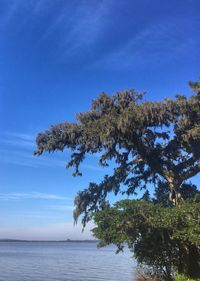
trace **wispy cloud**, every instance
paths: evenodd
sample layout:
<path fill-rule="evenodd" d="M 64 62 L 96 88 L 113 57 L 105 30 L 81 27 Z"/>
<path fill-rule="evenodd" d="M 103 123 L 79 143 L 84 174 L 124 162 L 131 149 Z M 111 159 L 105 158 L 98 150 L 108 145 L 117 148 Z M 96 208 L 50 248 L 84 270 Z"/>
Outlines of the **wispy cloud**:
<path fill-rule="evenodd" d="M 39 157 L 33 156 L 32 152 L 26 151 L 18 151 L 6 149 L 0 149 L 1 157 L 0 162 L 6 163 L 9 164 L 21 166 L 33 168 L 40 168 L 44 167 L 49 168 L 65 168 L 66 166 L 67 160 L 61 159 L 56 157 L 56 154 L 52 155 L 44 155 Z M 100 172 L 104 172 L 106 170 L 102 167 L 98 166 L 94 164 L 81 164 L 80 170 L 87 170 Z"/>
<path fill-rule="evenodd" d="M 185 36 L 184 30 L 181 30 L 181 26 L 186 25 L 185 18 L 183 24 L 182 20 L 177 18 L 176 22 L 172 21 L 172 23 L 169 18 L 165 18 L 158 22 L 154 22 L 150 25 L 136 33 L 128 40 L 124 44 L 108 53 L 103 57 L 93 63 L 89 67 L 95 68 L 102 67 L 116 69 L 127 68 L 135 66 L 139 67 L 148 66 L 151 64 L 155 66 L 163 63 L 168 62 L 177 57 L 188 55 L 188 51 L 197 50 L 197 39 L 196 41 L 188 36 Z M 194 23 L 194 29 L 199 25 L 199 21 Z M 189 21 L 188 24 L 189 27 Z"/>
<path fill-rule="evenodd" d="M 49 155 L 45 155 L 40 157 L 35 157 L 33 154 L 36 145 L 35 142 L 35 136 L 30 134 L 18 132 L 4 132 L 0 134 L 1 139 L 0 140 L 1 147 L 0 151 L 1 153 L 1 157 L 0 161 L 5 163 L 34 168 L 45 167 L 65 167 L 66 163 L 67 162 L 59 158 L 55 158 L 50 161 L 47 160 L 51 157 Z"/>
<path fill-rule="evenodd" d="M 70 158 L 70 150 L 66 149 L 65 151 L 68 155 L 61 153 L 49 154 L 47 153 L 39 157 L 32 155 L 35 148 L 35 136 L 30 134 L 18 132 L 4 132 L 0 134 L 0 142 L 1 146 L 0 153 L 1 154 L 0 163 L 4 163 L 9 164 L 26 167 L 33 168 L 61 168 L 65 169 L 66 165 Z M 88 159 L 84 160 L 86 161 L 80 165 L 80 171 L 88 171 L 105 172 L 105 168 L 101 166 L 97 165 L 97 159 L 100 157 L 100 153 L 93 154 L 95 155 L 88 154 Z"/>
<path fill-rule="evenodd" d="M 22 133 L 16 132 L 10 133 L 12 132 L 5 132 L 5 136 L 6 135 L 10 137 L 13 137 L 19 139 L 28 141 L 32 141 L 30 142 L 34 141 L 35 137 L 33 135 Z"/>
<path fill-rule="evenodd" d="M 2 224 L 2 223 L 6 225 L 7 223 L 8 225 L 13 223 L 13 221 L 16 223 L 21 222 L 21 223 L 25 222 L 26 223 L 28 218 L 29 221 L 31 219 L 32 222 L 38 219 L 39 219 L 40 223 L 42 221 L 57 221 L 55 222 L 61 221 L 63 220 L 63 216 L 61 217 L 60 213 L 56 213 L 55 214 L 55 210 L 51 210 L 54 211 L 54 214 L 51 213 L 53 212 L 45 213 L 44 211 L 38 212 L 32 212 L 34 211 L 23 213 L 19 213 L 21 214 L 14 212 L 16 213 L 5 214 L 3 218 L 0 219 L 0 223 Z"/>
<path fill-rule="evenodd" d="M 21 1 L 19 0 L 20 1 L 15 0 L 11 0 L 11 1 L 4 2 L 6 3 L 4 13 L 1 13 L 0 22 L 0 27 L 3 27 L 9 23 L 12 19 L 15 13 L 18 8 Z"/>
<path fill-rule="evenodd" d="M 76 56 L 80 57 L 83 50 L 87 53 L 90 53 L 93 47 L 98 44 L 99 40 L 100 40 L 108 21 L 109 15 L 111 10 L 110 8 L 113 2 L 112 0 L 103 0 L 99 1 L 90 1 L 89 3 L 86 1 L 80 1 L 65 5 L 56 13 L 54 15 L 46 30 L 38 41 L 39 46 L 54 35 L 59 39 L 56 41 L 58 61 L 59 60 L 67 59 Z M 42 7 L 37 10 L 38 15 L 41 11 Z"/>
<path fill-rule="evenodd" d="M 4 4 L 4 13 L 0 20 L 0 26 L 6 27 L 12 20 L 15 15 L 16 18 L 18 31 L 19 33 L 23 26 L 29 23 L 30 28 L 40 25 L 40 29 L 43 21 L 42 32 L 38 34 L 37 41 L 35 47 L 39 46 L 39 47 L 50 39 L 50 43 L 56 46 L 55 54 L 58 60 L 60 59 L 69 58 L 76 55 L 80 56 L 81 54 L 80 50 L 85 50 L 85 52 L 90 52 L 94 45 L 98 43 L 102 36 L 107 23 L 113 2 L 113 0 L 89 1 L 80 0 L 78 1 L 49 1 L 45 0 L 41 1 L 11 0 L 8 4 Z M 57 40 L 51 41 L 52 36 L 56 36 Z"/>
<path fill-rule="evenodd" d="M 24 200 L 28 199 L 41 200 L 64 200 L 64 201 L 68 200 L 72 200 L 71 198 L 55 194 L 44 193 L 38 192 L 25 193 L 17 192 L 12 192 L 8 193 L 0 193 L 0 200 L 6 201 L 9 200 Z"/>
<path fill-rule="evenodd" d="M 66 161 L 53 157 L 50 160 L 50 155 L 46 155 L 39 157 L 34 156 L 33 154 L 33 150 L 28 150 L 26 151 L 17 149 L 14 147 L 10 150 L 8 146 L 7 148 L 3 149 L 0 150 L 1 156 L 0 162 L 7 163 L 5 164 L 10 164 L 34 168 L 39 168 L 43 167 L 52 168 L 61 167 L 65 168 L 66 164 Z"/>
<path fill-rule="evenodd" d="M 57 211 L 64 211 L 64 212 L 68 211 L 72 211 L 74 210 L 74 206 L 72 205 L 50 205 L 46 207 L 50 210 Z"/>
<path fill-rule="evenodd" d="M 27 134 L 16 132 L 3 132 L 5 133 L 1 133 L 1 138 L 0 143 L 3 144 L 17 147 L 26 148 L 34 148 L 35 144 L 35 139 L 34 135 Z"/>
<path fill-rule="evenodd" d="M 70 46 L 70 52 L 74 51 L 81 48 L 91 47 L 97 40 L 100 34 L 103 30 L 103 27 L 106 22 L 106 17 L 109 10 L 110 3 L 111 1 L 106 0 L 100 1 L 95 3 L 95 5 L 88 5 L 87 2 L 83 2 L 83 4 L 79 6 L 75 14 L 74 21 L 71 29 L 67 37 L 65 42 L 66 46 Z"/>

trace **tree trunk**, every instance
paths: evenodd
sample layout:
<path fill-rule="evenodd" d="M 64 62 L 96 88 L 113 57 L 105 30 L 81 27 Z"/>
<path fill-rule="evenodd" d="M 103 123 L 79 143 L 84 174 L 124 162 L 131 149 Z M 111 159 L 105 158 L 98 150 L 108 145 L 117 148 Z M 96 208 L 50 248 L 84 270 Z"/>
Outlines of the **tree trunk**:
<path fill-rule="evenodd" d="M 177 198 L 177 191 L 176 193 L 177 188 L 175 184 L 171 181 L 172 182 L 169 182 L 170 191 L 169 194 L 169 199 L 175 207 L 176 206 L 177 206 L 178 201 Z"/>
<path fill-rule="evenodd" d="M 178 271 L 178 272 L 187 276 L 195 279 L 200 278 L 200 251 L 196 246 L 192 245 L 185 246 L 183 245 L 179 248 L 180 252 L 179 262 Z"/>
<path fill-rule="evenodd" d="M 187 247 L 181 243 L 179 247 L 179 258 L 178 273 L 187 275 L 188 273 L 189 257 L 189 252 L 188 247 Z"/>
<path fill-rule="evenodd" d="M 192 245 L 189 248 L 189 257 L 188 272 L 188 276 L 191 278 L 200 278 L 200 249 L 197 249 L 199 248 Z"/>

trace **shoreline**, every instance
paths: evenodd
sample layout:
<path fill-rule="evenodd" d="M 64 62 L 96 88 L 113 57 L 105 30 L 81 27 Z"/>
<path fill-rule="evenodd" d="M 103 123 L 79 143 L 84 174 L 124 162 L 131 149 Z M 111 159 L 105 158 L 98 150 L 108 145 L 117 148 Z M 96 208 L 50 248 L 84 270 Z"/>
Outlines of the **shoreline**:
<path fill-rule="evenodd" d="M 28 242 L 34 243 L 43 242 L 52 242 L 62 243 L 64 242 L 69 243 L 73 242 L 71 243 L 85 243 L 83 242 L 92 243 L 97 243 L 100 241 L 96 240 L 73 240 L 69 239 L 65 240 L 29 240 L 7 239 L 0 239 L 0 243 L 3 242 L 9 243 L 10 242 L 23 242 L 21 243 Z"/>

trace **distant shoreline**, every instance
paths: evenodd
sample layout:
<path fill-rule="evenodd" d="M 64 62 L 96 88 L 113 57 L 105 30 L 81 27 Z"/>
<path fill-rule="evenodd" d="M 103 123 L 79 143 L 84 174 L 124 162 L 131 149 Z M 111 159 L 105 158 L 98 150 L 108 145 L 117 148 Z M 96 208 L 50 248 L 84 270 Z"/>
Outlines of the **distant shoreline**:
<path fill-rule="evenodd" d="M 85 242 L 90 243 L 96 243 L 100 241 L 96 240 L 73 240 L 69 239 L 63 240 L 22 240 L 18 239 L 20 240 L 16 239 L 0 239 L 0 242 L 35 242 L 33 243 L 38 242 L 64 242 L 83 243 Z"/>

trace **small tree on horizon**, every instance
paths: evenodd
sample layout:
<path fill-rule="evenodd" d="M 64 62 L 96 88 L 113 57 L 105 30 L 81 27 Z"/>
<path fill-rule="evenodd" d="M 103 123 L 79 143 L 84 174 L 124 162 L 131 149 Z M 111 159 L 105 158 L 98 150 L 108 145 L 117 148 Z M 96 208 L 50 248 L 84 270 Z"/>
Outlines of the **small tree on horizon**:
<path fill-rule="evenodd" d="M 149 190 L 146 190 L 141 198 L 141 200 L 147 201 L 147 202 L 151 201 L 151 197 L 150 196 Z"/>

